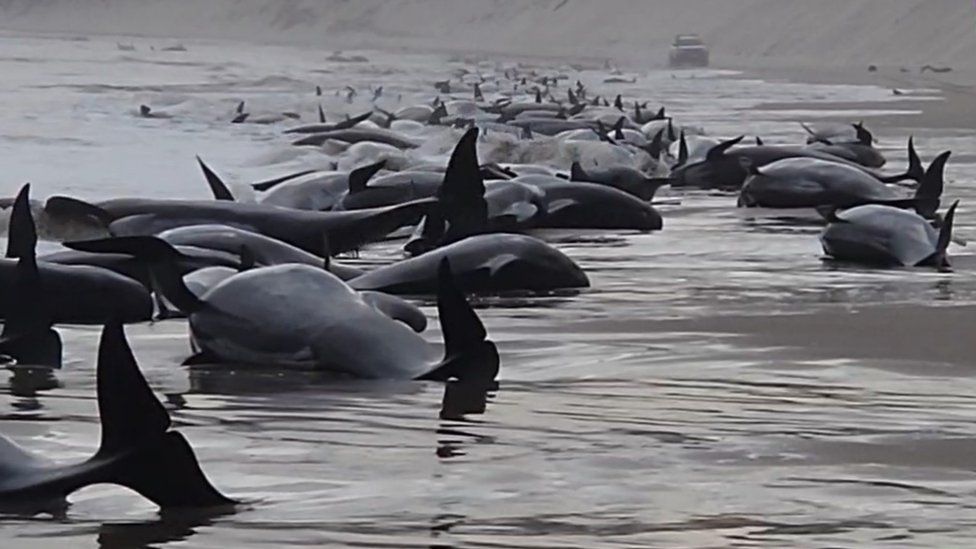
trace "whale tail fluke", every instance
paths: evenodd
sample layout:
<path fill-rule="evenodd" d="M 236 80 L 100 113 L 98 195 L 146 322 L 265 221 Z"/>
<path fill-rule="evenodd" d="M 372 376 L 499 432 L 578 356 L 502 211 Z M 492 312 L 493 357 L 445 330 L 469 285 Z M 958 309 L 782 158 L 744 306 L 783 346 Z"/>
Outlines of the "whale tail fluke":
<path fill-rule="evenodd" d="M 210 167 L 206 165 L 200 157 L 196 155 L 196 159 L 203 173 L 213 195 L 216 200 L 235 201 L 233 194 L 225 183 Z"/>
<path fill-rule="evenodd" d="M 84 241 L 64 242 L 65 246 L 71 249 L 93 253 L 113 253 L 130 255 L 147 262 L 152 274 L 153 284 L 158 292 L 185 314 L 189 314 L 203 308 L 204 304 L 195 294 L 188 289 L 183 280 L 181 271 L 177 262 L 183 255 L 166 241 L 154 236 L 125 236 Z"/>
<path fill-rule="evenodd" d="M 112 321 L 104 327 L 99 345 L 97 371 L 97 399 L 102 428 L 101 444 L 92 461 L 122 457 L 110 465 L 106 480 L 132 489 L 165 509 L 183 507 L 207 507 L 229 505 L 235 503 L 218 492 L 204 475 L 190 446 L 181 434 L 168 431 L 171 425 L 169 415 L 152 392 L 135 361 L 120 322 Z"/>
<path fill-rule="evenodd" d="M 488 384 L 494 382 L 499 370 L 499 358 L 497 349 L 492 341 L 487 338 L 487 333 L 483 324 L 469 303 L 457 283 L 450 266 L 450 262 L 446 257 L 441 260 L 438 270 L 438 292 L 437 307 L 445 343 L 445 357 L 437 367 L 417 378 L 421 380 L 446 381 L 450 379 L 457 379 L 463 382 L 483 383 Z"/>
<path fill-rule="evenodd" d="M 919 185 L 916 191 L 915 197 L 931 199 L 938 201 L 942 196 L 944 189 L 944 171 L 946 163 L 951 155 L 951 151 L 945 151 L 935 158 L 919 180 Z"/>
<path fill-rule="evenodd" d="M 926 175 L 927 170 L 923 166 L 914 146 L 914 142 L 913 137 L 909 137 L 907 151 L 908 167 L 906 172 L 890 176 L 884 176 L 879 178 L 882 182 L 889 183 L 896 183 L 901 181 L 910 180 L 916 181 L 922 183 Z"/>

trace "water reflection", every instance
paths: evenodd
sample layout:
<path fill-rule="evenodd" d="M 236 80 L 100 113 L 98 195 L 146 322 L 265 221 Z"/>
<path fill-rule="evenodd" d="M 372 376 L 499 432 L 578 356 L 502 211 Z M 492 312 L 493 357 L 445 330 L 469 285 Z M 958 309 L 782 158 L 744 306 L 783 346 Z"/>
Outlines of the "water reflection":
<path fill-rule="evenodd" d="M 486 383 L 480 382 L 466 382 L 453 380 L 446 383 L 440 413 L 440 419 L 445 420 L 436 431 L 439 436 L 436 454 L 440 459 L 448 459 L 467 455 L 463 448 L 470 442 L 481 443 L 494 440 L 490 437 L 465 430 L 454 425 L 454 422 L 461 422 L 470 426 L 480 423 L 470 419 L 466 416 L 484 414 L 489 400 L 495 398 L 499 386 L 497 382 Z"/>
<path fill-rule="evenodd" d="M 163 511 L 156 520 L 140 522 L 120 523 L 107 522 L 99 526 L 97 537 L 99 547 L 110 549 L 144 548 L 174 542 L 183 542 L 195 535 L 200 528 L 211 526 L 220 518 L 235 513 L 232 509 L 221 508 L 219 509 L 203 509 L 168 511 Z"/>
<path fill-rule="evenodd" d="M 52 369 L 43 367 L 36 368 L 15 366 L 9 368 L 13 375 L 8 379 L 9 392 L 12 396 L 19 397 L 11 403 L 12 407 L 20 411 L 36 411 L 43 408 L 41 401 L 37 398 L 39 393 L 48 391 L 58 388 L 60 384 Z"/>

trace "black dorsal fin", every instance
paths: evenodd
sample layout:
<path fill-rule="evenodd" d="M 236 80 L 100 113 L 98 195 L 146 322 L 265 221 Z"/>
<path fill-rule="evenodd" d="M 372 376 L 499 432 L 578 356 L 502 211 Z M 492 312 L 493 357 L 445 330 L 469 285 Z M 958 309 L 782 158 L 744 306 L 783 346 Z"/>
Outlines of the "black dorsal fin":
<path fill-rule="evenodd" d="M 659 120 L 667 118 L 666 117 L 666 111 L 664 106 L 662 106 L 656 113 L 653 119 L 655 120 Z"/>
<path fill-rule="evenodd" d="M 910 136 L 908 142 L 908 151 L 907 155 L 908 161 L 908 168 L 906 172 L 906 177 L 921 182 L 925 175 L 926 171 L 922 164 L 920 159 L 914 146 L 913 136 Z"/>
<path fill-rule="evenodd" d="M 689 152 L 688 148 L 687 141 L 684 130 L 682 130 L 680 134 L 679 141 L 679 149 L 678 156 L 677 165 L 684 165 L 688 160 L 689 156 Z"/>
<path fill-rule="evenodd" d="M 347 117 L 346 119 L 335 124 L 334 129 L 337 130 L 344 129 L 348 129 L 354 127 L 360 123 L 368 119 L 373 115 L 373 111 L 369 111 L 362 114 L 352 117 Z"/>
<path fill-rule="evenodd" d="M 614 133 L 614 139 L 621 140 L 625 139 L 624 132 L 623 134 L 623 129 L 626 119 L 625 117 L 620 117 L 617 121 L 613 127 Z"/>
<path fill-rule="evenodd" d="M 355 194 L 364 191 L 367 187 L 369 181 L 374 175 L 385 167 L 385 159 L 376 163 L 363 166 L 351 171 L 349 175 L 349 194 Z"/>
<path fill-rule="evenodd" d="M 947 249 L 952 239 L 952 234 L 955 211 L 960 201 L 956 200 L 949 209 L 943 219 L 939 233 L 936 250 L 933 260 L 936 267 L 943 268 L 949 267 L 949 263 L 946 254 Z"/>
<path fill-rule="evenodd" d="M 170 428 L 170 417 L 152 392 L 137 365 L 125 337 L 121 322 L 112 320 L 104 327 L 99 345 L 97 368 L 97 385 L 98 405 L 102 428 L 101 441 L 98 454 L 113 454 L 137 447 L 162 436 Z"/>
<path fill-rule="evenodd" d="M 245 101 L 241 100 L 238 104 L 236 108 L 236 114 L 240 114 L 244 113 L 245 103 Z"/>
<path fill-rule="evenodd" d="M 239 256 L 240 258 L 240 263 L 238 267 L 238 271 L 243 272 L 255 268 L 257 262 L 256 257 L 251 247 L 246 244 L 240 246 Z"/>
<path fill-rule="evenodd" d="M 673 119 L 668 117 L 667 124 L 667 134 L 669 143 L 674 142 L 677 138 L 674 128 L 673 123 Z"/>
<path fill-rule="evenodd" d="M 663 148 L 663 136 L 664 130 L 662 127 L 654 136 L 651 141 L 645 149 L 652 158 L 656 160 L 660 159 Z"/>
<path fill-rule="evenodd" d="M 929 166 L 921 180 L 915 194 L 915 199 L 925 199 L 934 202 L 935 207 L 937 208 L 944 190 L 944 169 L 947 161 L 951 155 L 951 151 L 946 151 L 937 156 Z"/>
<path fill-rule="evenodd" d="M 852 125 L 855 129 L 858 142 L 860 144 L 868 147 L 873 146 L 874 138 L 872 133 L 864 127 L 863 122 L 859 122 Z"/>
<path fill-rule="evenodd" d="M 18 258 L 35 257 L 36 253 L 37 238 L 36 229 L 31 210 L 29 198 L 30 184 L 25 184 L 20 189 L 13 203 L 10 214 L 8 230 L 8 241 L 6 257 L 11 258 Z"/>
<path fill-rule="evenodd" d="M 708 150 L 706 157 L 707 160 L 715 160 L 724 155 L 726 151 L 740 142 L 744 139 L 744 136 L 738 136 L 738 137 L 722 142 Z"/>
<path fill-rule="evenodd" d="M 498 354 L 494 344 L 489 340 L 483 324 L 468 302 L 456 281 L 448 257 L 443 257 L 438 265 L 438 293 L 437 306 L 445 344 L 445 358 L 439 365 L 417 379 L 444 381 L 453 378 L 463 381 L 480 382 L 491 382 L 498 374 Z"/>
<path fill-rule="evenodd" d="M 570 181 L 591 181 L 590 176 L 586 173 L 584 169 L 578 161 L 574 161 L 571 166 L 570 175 Z"/>
<path fill-rule="evenodd" d="M 21 365 L 46 366 L 52 368 L 61 368 L 62 343 L 59 334 L 51 329 L 53 322 L 53 315 L 47 292 L 44 291 L 43 283 L 34 256 L 28 256 L 19 258 L 11 284 L 2 290 L 6 293 L 6 308 L 2 333 L 0 333 L 0 353 L 13 358 Z"/>
<path fill-rule="evenodd" d="M 272 179 L 252 184 L 251 187 L 258 191 L 266 191 L 284 182 L 313 173 L 317 170 L 304 170 L 302 171 Z"/>
<path fill-rule="evenodd" d="M 320 123 L 326 123 L 326 118 L 325 113 L 320 103 L 318 106 L 318 118 Z"/>
<path fill-rule="evenodd" d="M 118 483 L 139 493 L 164 509 L 179 508 L 227 506 L 236 503 L 218 492 L 207 479 L 186 439 L 177 432 L 168 432 L 171 425 L 169 415 L 154 394 L 140 371 L 125 337 L 121 323 L 113 321 L 104 326 L 99 348 L 97 370 L 97 399 L 102 428 L 101 445 L 94 459 L 120 455 L 121 459 L 112 461 L 105 481 Z"/>
<path fill-rule="evenodd" d="M 616 96 L 613 104 L 615 108 L 623 112 L 624 108 L 623 102 L 621 94 L 617 94 L 617 96 Z"/>
<path fill-rule="evenodd" d="M 571 105 L 576 105 L 580 102 L 579 101 L 572 89 L 573 88 L 567 88 L 567 90 L 568 100 Z"/>
<path fill-rule="evenodd" d="M 755 138 L 755 142 L 757 146 L 763 146 L 764 144 L 764 143 L 760 136 L 756 136 Z"/>
<path fill-rule="evenodd" d="M 535 94 L 535 103 L 539 104 L 542 103 L 542 96 L 541 89 L 537 88 L 536 87 Z"/>
<path fill-rule="evenodd" d="M 454 241 L 483 231 L 487 225 L 487 204 L 484 199 L 485 187 L 477 155 L 478 127 L 473 127 L 466 132 L 459 141 L 452 154 L 446 170 L 443 182 L 438 192 L 438 202 L 449 227 L 444 239 Z"/>
<path fill-rule="evenodd" d="M 473 87 L 474 91 L 474 99 L 477 101 L 484 101 L 485 99 L 480 86 L 479 83 L 474 83 Z"/>
<path fill-rule="evenodd" d="M 195 156 L 204 175 L 213 195 L 216 200 L 234 201 L 235 200 L 233 195 L 227 186 L 217 174 L 205 164 L 199 156 Z"/>

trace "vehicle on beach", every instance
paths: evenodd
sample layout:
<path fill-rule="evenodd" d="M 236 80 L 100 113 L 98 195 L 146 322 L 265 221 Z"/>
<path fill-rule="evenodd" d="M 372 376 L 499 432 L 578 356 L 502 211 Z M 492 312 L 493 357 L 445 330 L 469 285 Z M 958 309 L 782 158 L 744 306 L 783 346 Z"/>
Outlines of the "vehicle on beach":
<path fill-rule="evenodd" d="M 676 36 L 669 53 L 669 67 L 673 68 L 694 67 L 707 67 L 709 63 L 709 51 L 707 47 L 698 35 L 694 34 L 680 34 Z"/>

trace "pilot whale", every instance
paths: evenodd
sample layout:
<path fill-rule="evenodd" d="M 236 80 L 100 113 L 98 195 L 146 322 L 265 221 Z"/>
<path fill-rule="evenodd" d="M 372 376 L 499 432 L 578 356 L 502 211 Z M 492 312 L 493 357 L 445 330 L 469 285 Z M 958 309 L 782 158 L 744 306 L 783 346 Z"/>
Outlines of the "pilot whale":
<path fill-rule="evenodd" d="M 445 380 L 451 378 L 493 380 L 498 371 L 498 355 L 483 326 L 454 280 L 448 259 L 441 262 L 438 269 L 438 309 L 445 340 L 446 353 L 439 360 L 437 350 L 407 326 L 388 316 L 329 271 L 306 265 L 280 265 L 252 269 L 227 278 L 199 297 L 189 290 L 173 264 L 174 249 L 163 240 L 153 237 L 123 237 L 108 239 L 67 243 L 70 248 L 93 252 L 128 253 L 151 260 L 161 294 L 188 316 L 192 342 L 201 352 L 194 362 L 220 362 L 274 365 L 324 371 L 361 378 Z"/>

